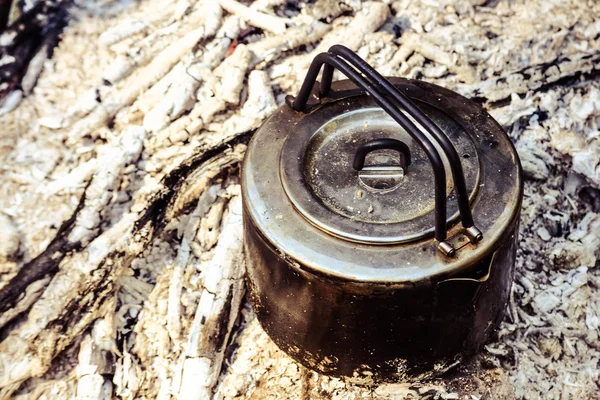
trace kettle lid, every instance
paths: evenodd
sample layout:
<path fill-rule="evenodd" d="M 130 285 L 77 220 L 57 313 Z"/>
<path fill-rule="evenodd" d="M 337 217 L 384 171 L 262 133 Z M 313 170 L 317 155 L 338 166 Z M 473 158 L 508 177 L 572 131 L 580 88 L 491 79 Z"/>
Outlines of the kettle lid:
<path fill-rule="evenodd" d="M 283 186 L 288 197 L 299 213 L 315 226 L 335 236 L 355 242 L 384 245 L 419 240 L 433 234 L 435 215 L 435 184 L 433 167 L 419 143 L 389 115 L 366 96 L 353 96 L 318 107 L 307 114 L 288 136 L 282 150 L 279 167 Z M 461 156 L 460 160 L 470 200 L 476 197 L 480 179 L 478 150 L 469 134 L 451 117 L 426 103 L 418 103 L 419 107 L 444 133 Z M 434 139 L 430 138 L 440 153 L 446 174 L 445 195 L 447 199 L 447 227 L 459 219 L 457 196 L 448 158 Z M 430 137 L 430 133 L 421 128 L 424 135 Z"/>

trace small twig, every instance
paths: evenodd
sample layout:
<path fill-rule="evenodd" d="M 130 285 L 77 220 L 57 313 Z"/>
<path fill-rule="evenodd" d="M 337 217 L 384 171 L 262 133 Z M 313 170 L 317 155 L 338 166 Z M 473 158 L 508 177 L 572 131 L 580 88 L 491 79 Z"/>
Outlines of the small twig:
<path fill-rule="evenodd" d="M 287 29 L 286 24 L 286 19 L 262 13 L 246 6 L 234 0 L 219 0 L 219 4 L 227 11 L 236 15 L 250 24 L 267 31 L 277 34 L 281 34 Z"/>

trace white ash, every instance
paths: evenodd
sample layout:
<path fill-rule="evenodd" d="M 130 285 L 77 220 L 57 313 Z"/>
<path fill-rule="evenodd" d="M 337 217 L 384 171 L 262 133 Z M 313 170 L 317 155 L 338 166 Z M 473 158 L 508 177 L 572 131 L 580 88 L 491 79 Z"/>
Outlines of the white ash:
<path fill-rule="evenodd" d="M 112 193 L 117 191 L 125 166 L 137 160 L 143 147 L 143 142 L 146 136 L 146 132 L 142 127 L 131 126 L 121 133 L 120 137 L 116 139 L 114 144 L 107 145 L 99 149 L 99 153 L 96 163 L 96 171 L 91 178 L 91 182 L 87 188 L 84 206 L 77 218 L 76 225 L 69 237 L 70 242 L 80 242 L 85 245 L 94 237 L 103 218 L 104 209 L 112 199 Z"/>
<path fill-rule="evenodd" d="M 10 216 L 0 212 L 0 263 L 4 262 L 16 256 L 19 250 L 20 242 L 20 234 Z"/>

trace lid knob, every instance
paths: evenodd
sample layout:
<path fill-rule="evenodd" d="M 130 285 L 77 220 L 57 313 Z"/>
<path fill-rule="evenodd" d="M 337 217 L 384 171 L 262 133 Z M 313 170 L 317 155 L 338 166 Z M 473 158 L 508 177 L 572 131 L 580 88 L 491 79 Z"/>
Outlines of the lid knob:
<path fill-rule="evenodd" d="M 376 139 L 366 142 L 358 148 L 355 154 L 353 162 L 353 168 L 359 172 L 359 178 L 363 184 L 372 189 L 379 190 L 388 190 L 396 188 L 401 182 L 407 168 L 411 162 L 411 155 L 408 146 L 400 140 L 388 138 Z M 394 150 L 398 152 L 400 157 L 399 165 L 389 165 L 389 164 L 370 166 L 364 167 L 366 156 L 370 153 L 379 150 Z"/>

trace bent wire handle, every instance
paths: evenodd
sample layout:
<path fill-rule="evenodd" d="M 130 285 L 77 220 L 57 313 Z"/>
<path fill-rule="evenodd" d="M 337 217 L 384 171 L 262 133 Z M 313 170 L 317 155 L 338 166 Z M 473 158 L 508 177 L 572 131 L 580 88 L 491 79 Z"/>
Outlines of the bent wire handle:
<path fill-rule="evenodd" d="M 358 171 L 359 171 L 363 168 L 367 154 L 374 151 L 388 149 L 397 151 L 400 155 L 400 166 L 406 171 L 407 167 L 411 164 L 411 155 L 408 146 L 403 142 L 399 140 L 388 138 L 382 139 L 375 139 L 361 145 L 356 152 L 353 161 L 353 168 Z"/>
<path fill-rule="evenodd" d="M 326 64 L 339 70 L 358 86 L 368 92 L 379 106 L 380 106 L 398 123 L 408 132 L 423 149 L 432 164 L 435 184 L 434 200 L 435 204 L 435 237 L 439 244 L 438 248 L 451 257 L 456 252 L 451 244 L 446 241 L 446 176 L 444 166 L 437 150 L 431 142 L 412 122 L 404 113 L 400 112 L 388 98 L 376 87 L 367 80 L 344 60 L 332 53 L 320 53 L 313 61 L 297 97 L 293 101 L 292 106 L 294 110 L 304 111 L 307 102 L 322 66 Z"/>
<path fill-rule="evenodd" d="M 334 68 L 339 70 L 358 86 L 365 90 L 375 101 L 380 106 L 414 138 L 418 144 L 422 147 L 432 164 L 434 173 L 435 191 L 434 195 L 435 205 L 435 237 L 438 242 L 438 249 L 450 257 L 456 253 L 454 247 L 446 241 L 446 176 L 444 167 L 438 152 L 428 137 L 423 134 L 406 115 L 397 108 L 386 96 L 390 96 L 400 103 L 409 103 L 407 112 L 429 131 L 432 136 L 442 142 L 441 145 L 447 156 L 451 160 L 447 147 L 443 145 L 443 139 L 437 138 L 436 131 L 432 133 L 429 125 L 435 125 L 391 84 L 375 71 L 362 59 L 343 46 L 333 46 L 333 50 L 341 54 L 350 61 L 342 59 L 338 55 L 330 53 L 322 53 L 316 56 L 311 65 L 298 95 L 292 103 L 292 108 L 298 111 L 304 111 L 307 102 L 322 66 L 325 65 L 321 94 L 326 95 L 330 89 Z M 466 199 L 466 214 L 463 220 L 463 208 L 459 207 L 463 224 L 471 241 L 475 242 L 481 239 L 482 233 L 472 225 L 472 217 L 466 194 L 466 184 L 463 193 L 459 195 L 459 199 Z M 460 175 L 464 184 L 464 178 L 461 167 Z M 456 153 L 455 148 L 450 144 L 450 148 Z M 416 118 L 412 113 L 416 110 Z M 439 131 L 443 137 L 447 139 L 444 134 Z M 374 86 L 373 80 L 378 86 Z M 467 224 L 470 220 L 471 225 Z"/>
<path fill-rule="evenodd" d="M 385 93 L 391 97 L 432 136 L 433 136 L 442 148 L 450 163 L 452 174 L 458 197 L 458 203 L 461 221 L 471 242 L 476 242 L 482 240 L 482 233 L 475 227 L 469 203 L 469 198 L 461 162 L 458 153 L 448 138 L 434 122 L 418 108 L 414 104 L 410 99 L 403 94 L 392 84 L 355 53 L 343 45 L 334 45 L 328 51 L 344 58 L 354 67 L 382 88 Z M 326 64 L 323 71 L 320 93 L 321 97 L 325 97 L 330 91 L 334 70 L 332 66 Z"/>

